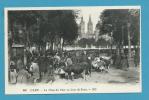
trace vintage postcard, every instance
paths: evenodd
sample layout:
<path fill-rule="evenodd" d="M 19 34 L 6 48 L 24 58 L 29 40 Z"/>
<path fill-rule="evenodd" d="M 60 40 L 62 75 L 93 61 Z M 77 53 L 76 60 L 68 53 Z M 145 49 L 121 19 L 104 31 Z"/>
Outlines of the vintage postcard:
<path fill-rule="evenodd" d="M 12 7 L 4 9 L 5 29 L 5 94 L 58 94 L 81 93 L 139 93 L 142 91 L 141 68 L 141 6 L 77 6 L 75 7 Z"/>

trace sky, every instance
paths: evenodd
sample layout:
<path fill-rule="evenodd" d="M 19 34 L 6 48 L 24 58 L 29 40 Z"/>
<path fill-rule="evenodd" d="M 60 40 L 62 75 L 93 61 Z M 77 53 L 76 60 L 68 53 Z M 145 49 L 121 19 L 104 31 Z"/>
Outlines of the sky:
<path fill-rule="evenodd" d="M 94 6 L 90 7 L 91 6 L 87 7 L 76 7 L 74 8 L 80 10 L 80 11 L 79 15 L 80 19 L 77 19 L 77 22 L 79 25 L 82 15 L 85 22 L 85 32 L 87 32 L 87 25 L 89 18 L 90 15 L 91 17 L 91 18 L 93 25 L 93 32 L 95 29 L 96 25 L 100 19 L 100 16 L 103 11 L 107 9 L 137 9 L 141 7 L 139 6 Z"/>

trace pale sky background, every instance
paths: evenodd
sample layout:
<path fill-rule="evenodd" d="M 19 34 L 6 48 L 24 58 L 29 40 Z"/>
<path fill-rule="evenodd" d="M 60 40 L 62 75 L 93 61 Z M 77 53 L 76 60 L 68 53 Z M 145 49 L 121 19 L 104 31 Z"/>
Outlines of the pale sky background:
<path fill-rule="evenodd" d="M 101 8 L 81 8 L 80 11 L 79 15 L 80 19 L 77 20 L 77 23 L 80 24 L 81 18 L 82 16 L 85 22 L 85 33 L 87 30 L 87 25 L 89 20 L 89 16 L 91 16 L 91 18 L 93 25 L 93 31 L 94 31 L 97 23 L 98 23 L 100 15 L 101 15 L 101 12 L 105 9 Z"/>

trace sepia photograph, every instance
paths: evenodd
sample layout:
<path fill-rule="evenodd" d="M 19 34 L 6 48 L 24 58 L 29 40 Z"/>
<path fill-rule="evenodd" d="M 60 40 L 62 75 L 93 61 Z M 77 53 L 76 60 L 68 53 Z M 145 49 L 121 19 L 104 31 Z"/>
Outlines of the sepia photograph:
<path fill-rule="evenodd" d="M 5 94 L 58 94 L 81 93 L 141 93 L 142 89 L 141 71 L 141 7 L 139 6 L 77 6 L 75 7 L 12 7 L 4 9 L 5 29 L 5 73 Z"/>

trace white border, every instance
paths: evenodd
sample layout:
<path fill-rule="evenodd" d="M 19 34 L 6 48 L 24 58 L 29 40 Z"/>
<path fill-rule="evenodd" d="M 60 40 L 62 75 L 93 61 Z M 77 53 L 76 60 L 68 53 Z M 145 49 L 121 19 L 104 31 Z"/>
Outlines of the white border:
<path fill-rule="evenodd" d="M 5 8 L 4 11 L 4 16 L 5 22 L 4 20 L 5 30 L 5 43 L 4 41 L 5 49 L 5 85 L 5 94 L 57 94 L 74 93 L 138 93 L 142 92 L 142 47 L 141 36 L 142 38 L 141 31 L 141 11 L 141 6 L 81 6 L 69 7 L 65 6 L 67 7 L 13 7 Z M 87 8 L 91 8 L 112 9 L 140 9 L 140 84 L 134 86 L 127 84 L 122 85 L 114 84 L 116 85 L 102 84 L 95 84 L 94 82 L 92 86 L 91 83 L 83 83 L 83 85 L 78 84 L 80 83 L 73 84 L 69 84 L 69 86 L 64 84 L 56 84 L 56 85 L 52 87 L 48 85 L 28 86 L 21 85 L 19 86 L 12 86 L 8 84 L 8 11 L 26 10 L 74 10 L 85 9 Z M 50 91 L 43 91 L 43 89 L 47 89 L 47 86 L 49 89 L 53 89 L 57 88 L 61 89 L 62 87 L 66 89 L 69 89 L 73 87 L 78 88 L 92 88 L 96 87 L 99 89 L 96 91 L 64 91 L 54 91 L 56 92 Z M 25 87 L 27 90 L 34 89 L 42 89 L 39 91 L 33 91 L 35 92 L 28 91 L 24 92 L 21 90 Z"/>

